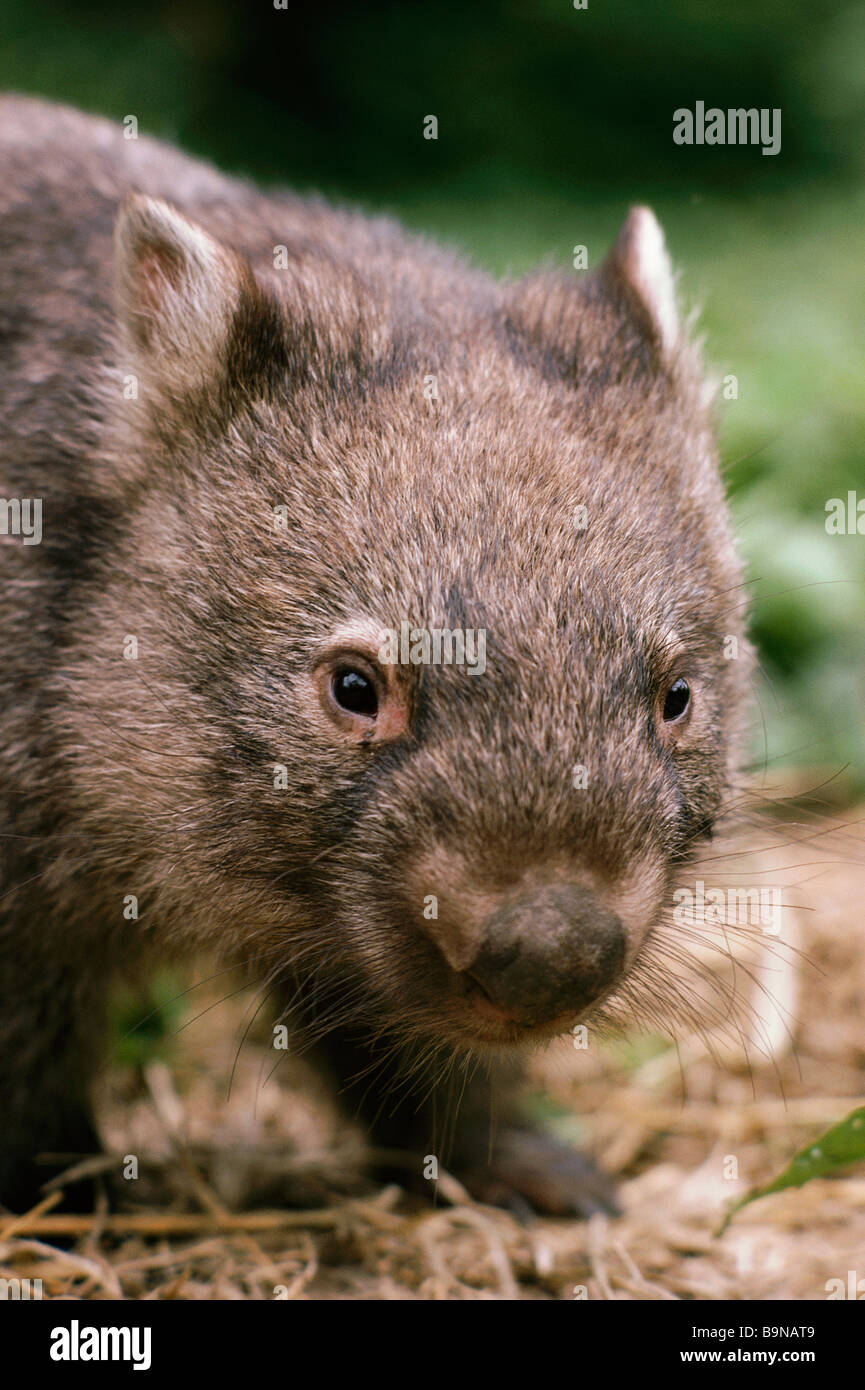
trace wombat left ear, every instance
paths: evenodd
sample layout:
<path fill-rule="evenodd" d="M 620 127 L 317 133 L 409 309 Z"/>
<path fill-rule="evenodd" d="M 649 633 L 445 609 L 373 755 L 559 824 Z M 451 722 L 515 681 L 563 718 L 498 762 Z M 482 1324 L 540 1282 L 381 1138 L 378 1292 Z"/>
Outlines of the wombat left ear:
<path fill-rule="evenodd" d="M 614 290 L 626 296 L 641 318 L 644 326 L 656 340 L 665 355 L 673 353 L 680 342 L 681 329 L 675 295 L 675 277 L 659 223 L 649 208 L 637 205 L 631 209 L 608 256 L 601 269 L 601 275 Z"/>
<path fill-rule="evenodd" d="M 140 195 L 132 195 L 121 208 L 115 228 L 116 290 L 119 312 L 134 348 L 173 394 L 201 386 L 218 373 L 248 267 L 244 261 L 167 203 Z"/>

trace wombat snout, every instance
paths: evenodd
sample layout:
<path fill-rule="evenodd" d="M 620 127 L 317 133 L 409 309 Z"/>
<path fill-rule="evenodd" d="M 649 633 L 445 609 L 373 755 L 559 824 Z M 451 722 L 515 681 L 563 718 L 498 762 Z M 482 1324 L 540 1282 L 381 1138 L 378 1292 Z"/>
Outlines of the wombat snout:
<path fill-rule="evenodd" d="M 613 984 L 623 968 L 626 948 L 625 930 L 616 913 L 602 906 L 588 887 L 580 884 L 561 884 L 534 889 L 500 907 L 490 916 L 479 952 L 466 972 L 493 1007 L 522 1024 L 541 1025 L 569 1013 L 575 1016 Z"/>

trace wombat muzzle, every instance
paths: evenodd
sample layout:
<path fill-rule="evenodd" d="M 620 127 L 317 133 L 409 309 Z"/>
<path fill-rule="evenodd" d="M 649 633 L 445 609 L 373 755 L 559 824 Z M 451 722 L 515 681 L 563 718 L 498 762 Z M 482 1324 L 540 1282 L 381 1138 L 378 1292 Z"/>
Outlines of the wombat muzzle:
<path fill-rule="evenodd" d="M 615 982 L 623 968 L 626 946 L 625 931 L 617 915 L 601 905 L 587 886 L 565 884 L 536 889 L 496 910 L 488 921 L 481 949 L 467 973 L 480 987 L 491 1003 L 524 1024 L 541 1025 L 568 1013 L 575 1015 L 599 998 Z"/>

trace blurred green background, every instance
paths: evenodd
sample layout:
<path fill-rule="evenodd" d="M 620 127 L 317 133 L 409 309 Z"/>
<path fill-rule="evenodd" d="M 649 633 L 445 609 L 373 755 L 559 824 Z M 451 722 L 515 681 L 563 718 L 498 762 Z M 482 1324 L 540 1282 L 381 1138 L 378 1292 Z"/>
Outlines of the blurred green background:
<path fill-rule="evenodd" d="M 700 305 L 710 365 L 738 377 L 738 399 L 719 401 L 723 458 L 754 594 L 754 632 L 764 663 L 757 687 L 767 726 L 755 722 L 754 759 L 773 783 L 789 765 L 835 774 L 834 793 L 853 796 L 865 791 L 865 535 L 827 535 L 825 503 L 852 490 L 865 499 L 865 267 L 865 7 L 850 0 L 726 0 L 592 0 L 580 11 L 568 0 L 420 0 L 411 4 L 317 0 L 316 5 L 230 4 L 223 0 L 140 0 L 133 6 L 0 0 L 0 81 L 4 87 L 53 97 L 114 117 L 135 114 L 143 131 L 164 135 L 230 169 L 392 210 L 411 224 L 458 244 L 495 272 L 519 272 L 539 261 L 570 266 L 573 245 L 587 244 L 591 265 L 600 259 L 630 202 L 649 201 L 665 226 L 686 301 Z M 751 146 L 679 147 L 672 142 L 672 112 L 701 100 L 708 106 L 782 108 L 782 149 L 774 158 Z M 439 140 L 423 140 L 423 117 L 438 117 Z"/>

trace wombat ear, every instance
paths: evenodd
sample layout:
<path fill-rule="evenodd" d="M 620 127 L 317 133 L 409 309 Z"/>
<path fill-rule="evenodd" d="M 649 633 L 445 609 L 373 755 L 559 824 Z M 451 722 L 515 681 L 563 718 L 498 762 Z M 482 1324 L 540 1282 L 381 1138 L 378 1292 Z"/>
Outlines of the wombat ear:
<path fill-rule="evenodd" d="M 135 349 L 175 392 L 202 386 L 218 372 L 244 280 L 245 262 L 165 202 L 134 194 L 122 205 L 115 228 L 116 288 L 119 313 Z"/>
<path fill-rule="evenodd" d="M 600 271 L 602 279 L 619 295 L 624 294 L 642 321 L 642 325 L 657 342 L 664 356 L 672 355 L 679 343 L 681 332 L 675 292 L 675 277 L 659 223 L 648 207 L 636 206 L 630 210 L 615 242 Z"/>

